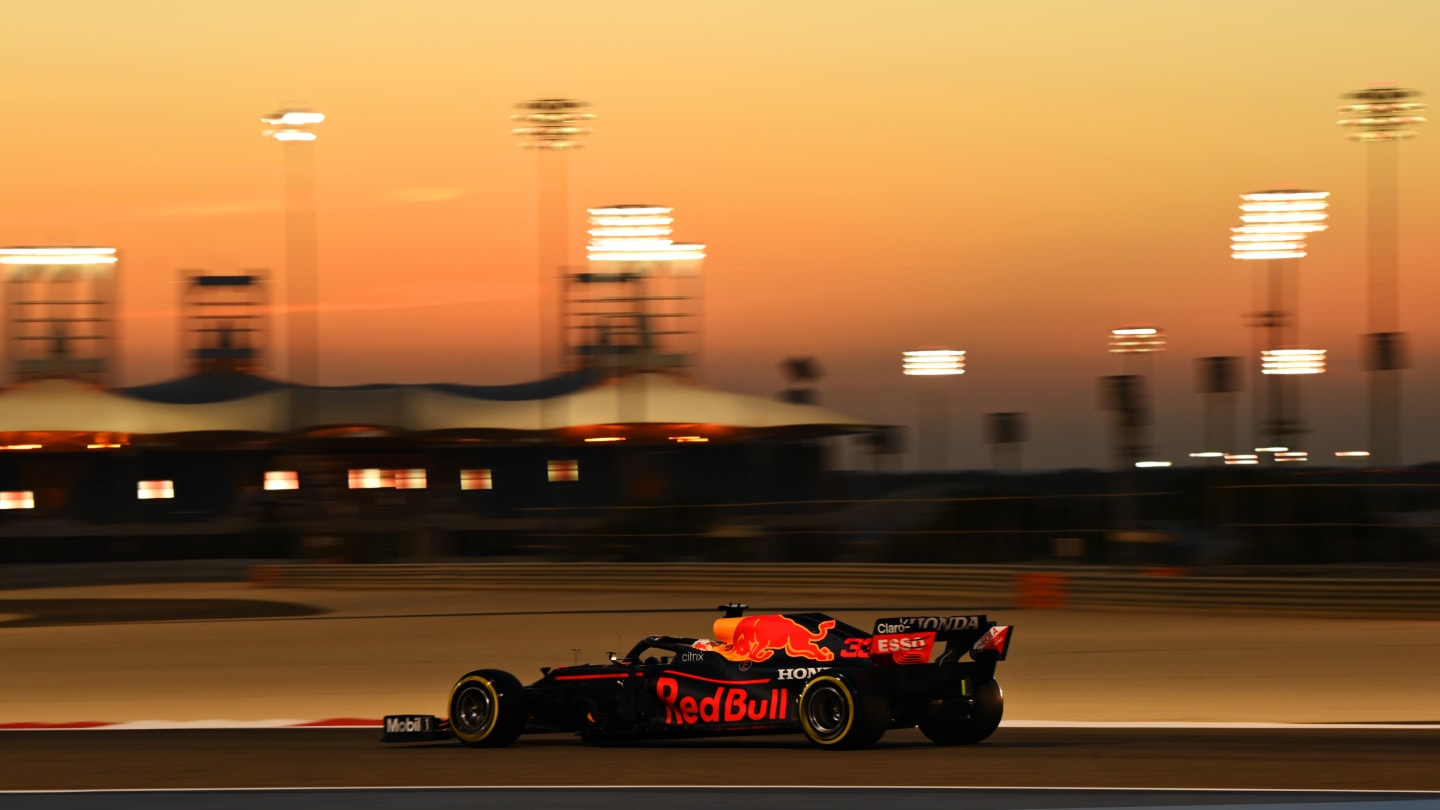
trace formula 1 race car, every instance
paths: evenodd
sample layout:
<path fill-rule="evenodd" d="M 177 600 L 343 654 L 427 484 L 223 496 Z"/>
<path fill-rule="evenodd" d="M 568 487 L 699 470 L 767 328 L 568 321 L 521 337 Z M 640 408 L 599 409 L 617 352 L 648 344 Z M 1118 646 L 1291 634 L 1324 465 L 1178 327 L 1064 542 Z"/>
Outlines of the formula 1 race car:
<path fill-rule="evenodd" d="M 1003 715 L 1003 692 L 994 677 L 996 663 L 1006 658 L 1013 628 L 988 621 L 984 615 L 880 618 L 871 634 L 819 612 L 744 616 L 745 605 L 724 605 L 724 616 L 713 623 L 713 639 L 655 635 L 645 637 L 622 658 L 611 653 L 609 663 L 542 668 L 543 678 L 527 686 L 502 670 L 482 669 L 464 674 L 450 691 L 447 721 L 431 715 L 392 715 L 385 718 L 384 742 L 407 742 L 453 738 L 474 747 L 505 747 L 524 733 L 576 732 L 587 741 L 801 731 L 816 745 L 837 749 L 866 747 L 876 742 L 887 729 L 917 727 L 931 740 L 942 745 L 977 743 L 993 734 Z"/>

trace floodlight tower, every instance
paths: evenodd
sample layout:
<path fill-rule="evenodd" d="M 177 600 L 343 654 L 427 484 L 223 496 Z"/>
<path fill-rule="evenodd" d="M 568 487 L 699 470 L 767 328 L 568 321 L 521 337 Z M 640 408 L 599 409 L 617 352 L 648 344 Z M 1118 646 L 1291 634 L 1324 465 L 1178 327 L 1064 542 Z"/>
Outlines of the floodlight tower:
<path fill-rule="evenodd" d="M 1111 443 L 1111 460 L 1114 467 L 1122 471 L 1131 469 L 1148 453 L 1149 448 L 1145 441 L 1145 429 L 1150 423 L 1150 406 L 1143 376 L 1131 374 L 1100 377 L 1100 407 L 1111 414 L 1112 422 Z"/>
<path fill-rule="evenodd" d="M 291 382 L 303 385 L 319 385 L 318 284 L 315 166 L 315 127 L 325 120 L 323 113 L 303 108 L 286 108 L 261 118 L 266 127 L 263 134 L 281 144 L 285 158 L 286 258 L 286 286 L 288 373 Z"/>
<path fill-rule="evenodd" d="M 686 340 L 695 336 L 694 317 L 695 295 L 687 290 L 688 282 L 698 279 L 705 252 L 704 244 L 672 242 L 673 209 L 662 206 L 635 204 L 589 209 L 588 271 L 565 275 L 566 287 L 563 330 L 565 360 L 568 368 L 588 368 L 612 375 L 646 371 L 680 372 L 690 367 L 694 359 Z"/>
<path fill-rule="evenodd" d="M 946 348 L 921 348 L 923 349 L 902 352 L 902 373 L 907 376 L 932 377 L 946 378 L 966 373 L 966 351 Z M 938 401 L 939 420 L 938 441 L 929 443 L 937 449 L 939 455 L 938 470 L 948 469 L 948 387 L 941 378 L 934 387 L 935 397 Z M 917 436 L 915 441 L 917 469 L 921 467 L 922 445 Z M 920 417 L 923 422 L 925 399 L 920 397 Z"/>
<path fill-rule="evenodd" d="M 1240 390 L 1239 376 L 1237 372 L 1240 358 L 1231 356 L 1200 357 L 1198 383 L 1199 391 L 1205 398 L 1204 449 L 1191 457 L 1220 458 L 1236 450 L 1234 394 Z"/>
<path fill-rule="evenodd" d="M 1113 329 L 1109 335 L 1107 347 L 1109 353 L 1119 356 L 1122 364 L 1122 375 L 1135 378 L 1129 385 L 1145 390 L 1145 381 L 1152 370 L 1151 360 L 1154 355 L 1164 351 L 1166 346 L 1166 335 L 1157 327 L 1146 325 L 1135 325 Z M 1124 440 L 1134 452 L 1145 454 L 1151 447 L 1147 430 L 1152 416 L 1147 407 L 1143 419 L 1135 420 L 1136 415 L 1127 407 L 1113 408 L 1123 422 L 1121 433 L 1128 434 Z"/>
<path fill-rule="evenodd" d="M 1368 155 L 1367 247 L 1368 303 L 1367 311 L 1366 364 L 1370 374 L 1369 397 L 1369 428 L 1372 457 L 1380 465 L 1401 464 L 1401 420 L 1400 397 L 1401 373 L 1406 366 L 1404 336 L 1399 330 L 1398 202 L 1398 142 L 1415 136 L 1417 127 L 1424 122 L 1424 105 L 1416 100 L 1421 94 L 1416 90 L 1387 86 L 1369 88 L 1342 95 L 1350 103 L 1340 106 L 1340 125 L 1349 128 L 1349 138 L 1366 143 Z"/>
<path fill-rule="evenodd" d="M 117 249 L 108 247 L 0 247 L 0 267 L 3 271 L 7 317 L 6 353 L 13 383 L 52 377 L 66 377 L 103 385 L 114 383 L 116 348 Z"/>
<path fill-rule="evenodd" d="M 1261 374 L 1269 383 L 1256 389 L 1256 447 L 1289 447 L 1292 440 L 1305 432 L 1299 413 L 1298 389 L 1294 384 L 1294 375 L 1320 372 L 1267 370 L 1263 363 L 1265 357 L 1284 357 L 1293 351 L 1309 351 L 1293 346 L 1296 336 L 1294 310 L 1295 282 L 1293 278 L 1296 260 L 1306 256 L 1306 235 L 1326 230 L 1328 192 L 1299 190 L 1273 190 L 1241 194 L 1241 226 L 1232 228 L 1231 244 L 1232 258 L 1243 260 L 1264 260 L 1268 263 L 1266 305 L 1253 313 L 1251 325 L 1257 328 L 1262 339 Z M 1262 393 L 1268 399 L 1263 409 L 1258 401 Z"/>
<path fill-rule="evenodd" d="M 520 138 L 519 147 L 537 151 L 538 181 L 538 259 L 539 374 L 542 379 L 549 374 L 553 353 L 549 344 L 559 336 L 551 319 L 556 319 L 557 288 L 563 278 L 568 260 L 568 184 L 566 156 L 569 152 L 583 147 L 583 138 L 593 132 L 585 124 L 594 119 L 594 115 L 585 111 L 591 106 L 587 102 L 562 98 L 544 98 L 522 102 L 516 105 L 521 112 L 510 117 L 518 125 L 511 132 Z"/>
<path fill-rule="evenodd" d="M 260 373 L 264 370 L 268 299 L 263 276 L 259 271 L 237 274 L 214 274 L 201 271 L 182 271 L 181 284 L 182 343 L 191 373 L 223 372 Z"/>

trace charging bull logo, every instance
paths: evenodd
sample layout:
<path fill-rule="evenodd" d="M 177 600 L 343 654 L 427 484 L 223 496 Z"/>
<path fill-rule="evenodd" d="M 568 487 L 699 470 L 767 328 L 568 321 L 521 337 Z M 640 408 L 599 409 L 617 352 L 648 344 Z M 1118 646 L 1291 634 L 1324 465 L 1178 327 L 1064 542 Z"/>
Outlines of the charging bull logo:
<path fill-rule="evenodd" d="M 834 660 L 834 652 L 818 645 L 835 625 L 835 620 L 826 620 L 818 624 L 816 633 L 812 633 L 796 621 L 780 615 L 760 615 L 740 618 L 735 627 L 728 652 L 736 658 L 743 658 L 758 662 L 764 662 L 773 656 L 775 651 L 782 651 L 791 656 L 823 661 Z"/>

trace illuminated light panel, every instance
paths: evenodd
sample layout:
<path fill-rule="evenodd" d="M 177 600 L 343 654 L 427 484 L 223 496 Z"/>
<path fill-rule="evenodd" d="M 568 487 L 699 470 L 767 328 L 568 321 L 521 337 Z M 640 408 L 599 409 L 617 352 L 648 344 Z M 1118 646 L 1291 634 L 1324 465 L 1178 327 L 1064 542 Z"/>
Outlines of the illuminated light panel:
<path fill-rule="evenodd" d="M 684 436 L 673 436 L 667 437 L 669 441 L 674 441 L 678 443 L 704 443 L 709 442 L 709 438 L 696 435 L 688 435 Z"/>
<path fill-rule="evenodd" d="M 1241 217 L 1242 222 L 1252 224 L 1277 224 L 1300 223 L 1318 223 L 1326 220 L 1328 214 L 1322 213 L 1307 213 L 1278 213 L 1246 214 Z"/>
<path fill-rule="evenodd" d="M 348 469 L 348 489 L 370 489 L 391 488 L 395 486 L 393 471 L 371 468 Z"/>
<path fill-rule="evenodd" d="M 587 256 L 591 261 L 644 262 L 658 262 L 705 259 L 706 255 L 703 251 L 671 245 L 661 249 L 636 251 L 632 248 L 621 250 L 602 249 L 590 252 Z"/>
<path fill-rule="evenodd" d="M 667 237 L 672 231 L 667 227 L 614 226 L 615 227 L 599 227 L 591 229 L 588 233 L 593 237 L 602 238 L 618 238 Z"/>
<path fill-rule="evenodd" d="M 1224 458 L 1226 454 L 1216 451 L 1207 451 L 1205 452 L 1193 452 L 1188 454 L 1190 458 Z"/>
<path fill-rule="evenodd" d="M 625 215 L 597 214 L 593 211 L 608 209 L 590 209 L 591 213 L 590 219 L 592 227 L 596 230 L 604 231 L 614 229 L 640 228 L 663 231 L 663 235 L 668 235 L 671 231 L 670 227 L 673 223 L 673 218 L 669 216 L 661 216 L 646 214 Z M 593 229 L 591 235 L 596 235 Z"/>
<path fill-rule="evenodd" d="M 1135 461 L 1135 467 L 1140 468 L 1167 468 L 1172 466 L 1172 462 L 1160 460 Z"/>
<path fill-rule="evenodd" d="M 0 450 L 29 450 L 40 449 L 44 446 L 41 444 L 13 444 L 0 446 Z"/>
<path fill-rule="evenodd" d="M 142 480 L 137 483 L 137 499 L 141 500 L 162 499 L 173 499 L 175 496 L 173 480 Z"/>
<path fill-rule="evenodd" d="M 33 491 L 5 491 L 0 493 L 0 510 L 18 510 L 35 508 Z"/>
<path fill-rule="evenodd" d="M 960 375 L 965 373 L 965 351 L 946 349 L 924 349 L 902 352 L 902 374 L 910 376 L 935 376 Z"/>
<path fill-rule="evenodd" d="M 1383 141 L 1407 139 L 1415 136 L 1415 128 L 1426 122 L 1423 103 L 1413 100 L 1421 95 L 1419 91 L 1391 86 L 1368 88 L 1364 90 L 1348 93 L 1342 96 L 1352 102 L 1338 108 L 1343 117 L 1337 123 L 1350 129 L 1348 138 L 1363 141 Z"/>
<path fill-rule="evenodd" d="M 315 111 L 295 110 L 288 110 L 262 118 L 262 122 L 274 126 L 305 126 L 319 124 L 325 120 L 324 114 Z"/>
<path fill-rule="evenodd" d="M 1262 351 L 1262 374 L 1271 375 L 1307 375 L 1320 374 L 1326 372 L 1326 351 L 1322 349 L 1278 349 Z"/>
<path fill-rule="evenodd" d="M 597 437 L 585 438 L 583 442 L 590 443 L 621 442 L 626 441 L 626 437 L 609 436 L 605 437 Z"/>
<path fill-rule="evenodd" d="M 545 151 L 563 151 L 583 147 L 579 140 L 593 131 L 589 128 L 577 125 L 593 120 L 595 115 L 581 111 L 589 107 L 587 102 L 571 99 L 550 98 L 528 101 L 515 105 L 524 112 L 510 116 L 514 122 L 526 125 L 511 130 L 513 134 L 521 138 L 520 147 Z"/>
<path fill-rule="evenodd" d="M 53 255 L 57 254 L 68 255 L 112 255 L 117 252 L 115 248 L 97 247 L 13 247 L 0 249 L 0 254 L 11 255 Z"/>
<path fill-rule="evenodd" d="M 1275 454 L 1275 461 L 1304 461 L 1308 460 L 1309 455 L 1308 451 L 1283 451 Z"/>
<path fill-rule="evenodd" d="M 86 445 L 86 449 L 113 449 L 122 447 L 121 443 L 91 443 Z"/>
<path fill-rule="evenodd" d="M 460 474 L 460 487 L 463 491 L 486 490 L 493 490 L 493 475 L 491 469 L 461 469 Z"/>
<path fill-rule="evenodd" d="M 1227 465 L 1256 465 L 1260 462 L 1258 456 L 1251 454 L 1226 454 L 1223 462 Z"/>
<path fill-rule="evenodd" d="M 1254 202 L 1241 203 L 1241 211 L 1249 213 L 1284 212 L 1323 212 L 1329 204 L 1322 199 L 1314 201 Z M 1297 218 L 1285 221 L 1304 221 Z M 1318 218 L 1324 220 L 1323 216 Z"/>
<path fill-rule="evenodd" d="M 1305 251 L 1285 250 L 1257 250 L 1246 252 L 1232 253 L 1232 258 L 1243 260 L 1264 260 L 1277 259 L 1304 258 L 1308 255 Z"/>
<path fill-rule="evenodd" d="M 1341 458 L 1359 458 L 1370 457 L 1370 451 L 1358 450 L 1356 451 L 1336 451 L 1334 456 Z"/>
<path fill-rule="evenodd" d="M 265 491 L 292 490 L 300 489 L 298 471 L 265 471 L 263 485 Z"/>
<path fill-rule="evenodd" d="M 1109 353 L 1126 354 L 1144 354 L 1164 351 L 1166 344 L 1165 336 L 1159 329 L 1152 327 L 1125 327 L 1112 330 L 1109 334 L 1108 349 Z"/>
<path fill-rule="evenodd" d="M 118 261 L 116 248 L 94 247 L 17 247 L 13 248 L 0 248 L 0 264 L 7 265 L 57 266 L 74 266 L 114 264 Z"/>
<path fill-rule="evenodd" d="M 427 489 L 427 474 L 425 469 L 399 469 L 388 471 L 393 479 L 395 489 Z"/>
<path fill-rule="evenodd" d="M 547 464 L 547 479 L 551 482 L 571 482 L 579 480 L 578 460 L 549 460 Z"/>
<path fill-rule="evenodd" d="M 671 241 L 672 209 L 665 207 L 636 205 L 588 209 L 591 225 L 587 256 L 590 261 L 607 262 L 694 262 L 705 258 L 704 245 L 692 243 L 680 243 Z"/>
<path fill-rule="evenodd" d="M 1264 260 L 1304 258 L 1306 254 L 1305 234 L 1326 230 L 1328 192 L 1310 191 L 1270 191 L 1241 194 L 1242 226 L 1232 228 L 1231 246 L 1232 258 L 1243 260 Z"/>
<path fill-rule="evenodd" d="M 1264 192 L 1253 192 L 1242 195 L 1242 199 L 1249 201 L 1291 201 L 1324 200 L 1328 198 L 1330 192 L 1312 191 L 1277 190 Z"/>
<path fill-rule="evenodd" d="M 261 123 L 274 128 L 265 130 L 261 133 L 277 141 L 286 142 L 308 142 L 317 140 L 317 135 L 308 129 L 327 120 L 323 114 L 316 111 L 303 109 L 285 109 L 261 117 Z"/>

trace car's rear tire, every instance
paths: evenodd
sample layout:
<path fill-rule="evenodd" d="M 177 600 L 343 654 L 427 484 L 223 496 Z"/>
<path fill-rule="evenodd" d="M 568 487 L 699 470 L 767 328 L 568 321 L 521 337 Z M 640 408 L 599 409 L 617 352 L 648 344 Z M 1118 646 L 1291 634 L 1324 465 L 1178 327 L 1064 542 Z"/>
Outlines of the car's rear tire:
<path fill-rule="evenodd" d="M 523 686 L 509 673 L 498 670 L 480 670 L 471 672 L 460 678 L 452 689 L 448 703 L 450 732 L 461 742 L 472 747 L 502 747 L 513 743 L 523 731 L 527 716 Z"/>
<path fill-rule="evenodd" d="M 806 684 L 799 698 L 799 718 L 802 729 L 809 740 L 818 746 L 837 749 L 857 749 L 873 745 L 884 733 L 890 722 L 890 707 L 884 695 L 860 674 L 825 672 L 812 677 Z"/>
<path fill-rule="evenodd" d="M 953 702 L 944 703 L 937 712 L 921 720 L 918 727 L 926 737 L 939 745 L 957 745 L 977 743 L 989 737 L 999 727 L 1003 714 L 1003 691 L 997 681 L 991 680 L 978 688 L 973 699 L 973 706 L 967 708 L 963 703 Z"/>

